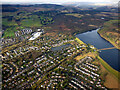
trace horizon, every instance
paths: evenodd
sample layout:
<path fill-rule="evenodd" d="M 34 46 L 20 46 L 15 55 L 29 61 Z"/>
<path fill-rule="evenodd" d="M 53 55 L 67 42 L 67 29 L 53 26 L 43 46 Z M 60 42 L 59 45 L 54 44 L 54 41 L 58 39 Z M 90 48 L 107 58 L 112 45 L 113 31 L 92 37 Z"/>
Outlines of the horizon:
<path fill-rule="evenodd" d="M 71 0 L 65 0 L 67 1 L 62 0 L 58 0 L 60 1 L 54 0 L 55 1 L 51 0 L 39 0 L 41 1 L 37 0 L 32 1 L 34 0 L 25 0 L 27 1 L 21 0 L 22 1 L 15 0 L 9 1 L 11 0 L 1 0 L 1 4 L 58 4 L 62 5 L 60 4 L 73 3 L 81 2 L 85 2 L 88 3 L 86 2 L 91 3 L 99 3 L 112 4 L 117 3 L 120 1 L 118 0 L 107 0 L 109 1 L 101 0 L 102 1 L 92 0 L 93 1 L 85 0 L 86 1 L 82 0 L 73 0 L 75 1 Z"/>

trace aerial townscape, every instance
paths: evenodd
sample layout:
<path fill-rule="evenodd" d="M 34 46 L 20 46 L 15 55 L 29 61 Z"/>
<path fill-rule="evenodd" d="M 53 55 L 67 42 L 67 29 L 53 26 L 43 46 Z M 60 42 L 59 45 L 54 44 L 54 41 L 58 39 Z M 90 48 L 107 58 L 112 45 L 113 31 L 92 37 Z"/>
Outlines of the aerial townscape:
<path fill-rule="evenodd" d="M 29 3 L 11 4 L 3 2 L 2 7 L 2 27 L 0 31 L 1 38 L 0 41 L 1 46 L 0 48 L 1 66 L 0 64 L 1 70 L 0 78 L 1 76 L 0 82 L 1 86 L 0 89 L 5 90 L 22 90 L 27 89 L 54 90 L 75 90 L 108 90 L 119 90 L 120 86 L 120 80 L 119 55 L 118 55 L 120 47 L 120 40 L 119 36 L 120 30 L 118 27 L 120 21 L 119 19 L 119 12 L 117 4 L 112 3 L 108 5 L 107 4 L 99 3 L 76 2 L 57 4 L 31 4 Z"/>

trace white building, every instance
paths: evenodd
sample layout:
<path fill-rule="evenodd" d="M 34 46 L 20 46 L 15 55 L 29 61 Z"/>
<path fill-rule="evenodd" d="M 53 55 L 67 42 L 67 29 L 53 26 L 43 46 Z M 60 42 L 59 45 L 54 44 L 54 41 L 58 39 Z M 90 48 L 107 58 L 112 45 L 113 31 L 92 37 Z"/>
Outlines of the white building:
<path fill-rule="evenodd" d="M 34 40 L 39 37 L 42 33 L 43 32 L 36 32 L 32 34 L 33 36 L 28 40 Z"/>

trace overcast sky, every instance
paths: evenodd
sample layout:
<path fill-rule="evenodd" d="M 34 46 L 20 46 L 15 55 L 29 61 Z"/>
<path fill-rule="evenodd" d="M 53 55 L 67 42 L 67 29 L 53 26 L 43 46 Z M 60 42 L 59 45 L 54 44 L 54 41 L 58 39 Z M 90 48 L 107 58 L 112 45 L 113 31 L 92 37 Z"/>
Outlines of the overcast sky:
<path fill-rule="evenodd" d="M 106 2 L 115 3 L 119 1 L 120 0 L 1 0 L 2 3 L 54 3 L 59 4 L 67 2 Z"/>

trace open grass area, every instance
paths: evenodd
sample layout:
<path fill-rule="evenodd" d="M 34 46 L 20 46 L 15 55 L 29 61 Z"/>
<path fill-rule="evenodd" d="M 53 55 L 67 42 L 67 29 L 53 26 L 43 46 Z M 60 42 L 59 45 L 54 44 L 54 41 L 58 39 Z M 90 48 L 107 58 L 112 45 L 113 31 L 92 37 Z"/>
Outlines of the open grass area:
<path fill-rule="evenodd" d="M 15 35 L 13 31 L 8 31 L 4 32 L 4 37 L 15 37 Z"/>
<path fill-rule="evenodd" d="M 38 27 L 43 25 L 41 24 L 39 19 L 35 19 L 35 20 L 31 18 L 32 19 L 26 19 L 21 21 L 22 26 L 29 27 Z"/>
<path fill-rule="evenodd" d="M 12 26 L 14 27 L 11 27 L 5 30 L 3 36 L 4 38 L 11 37 L 15 37 L 15 31 L 17 31 L 17 28 L 16 30 L 17 26 Z"/>
<path fill-rule="evenodd" d="M 52 18 L 50 17 L 42 16 L 38 17 L 37 15 L 33 15 L 28 17 L 27 18 L 22 20 L 21 23 L 22 26 L 29 27 L 40 27 L 40 26 L 48 24 L 52 22 Z"/>
<path fill-rule="evenodd" d="M 4 29 L 3 36 L 1 37 L 6 38 L 16 37 L 15 36 L 15 32 L 22 29 L 29 28 L 39 28 L 44 25 L 46 25 L 52 23 L 53 23 L 53 18 L 49 16 L 45 16 L 44 14 L 42 15 L 43 14 L 39 15 L 34 15 L 30 13 L 26 12 L 19 12 L 19 15 L 18 13 L 14 13 L 15 15 L 10 16 L 12 15 L 7 15 L 7 13 L 4 17 L 3 15 L 2 21 L 3 31 Z"/>
<path fill-rule="evenodd" d="M 2 68 L 2 64 L 1 63 L 0 68 Z"/>
<path fill-rule="evenodd" d="M 16 25 L 14 26 L 18 25 L 14 20 L 10 21 L 9 21 L 6 19 L 2 19 L 2 25 L 7 26 L 13 26 Z"/>
<path fill-rule="evenodd" d="M 39 16 L 33 15 L 28 17 L 27 18 L 22 20 L 21 23 L 22 26 L 31 27 L 37 27 L 42 26 L 40 19 L 37 17 Z"/>
<path fill-rule="evenodd" d="M 75 40 L 80 44 L 84 44 L 85 46 L 85 43 L 78 38 L 76 36 Z"/>
<path fill-rule="evenodd" d="M 11 37 L 15 37 L 15 30 L 16 32 L 19 27 L 17 23 L 16 24 L 15 20 L 9 20 L 5 18 L 3 19 L 2 20 L 3 29 L 4 31 L 3 36 L 4 38 Z"/>
<path fill-rule="evenodd" d="M 83 55 L 80 55 L 76 57 L 75 56 L 75 60 L 79 60 L 87 56 L 89 56 L 94 58 L 98 55 L 94 52 L 92 53 L 90 52 Z"/>

